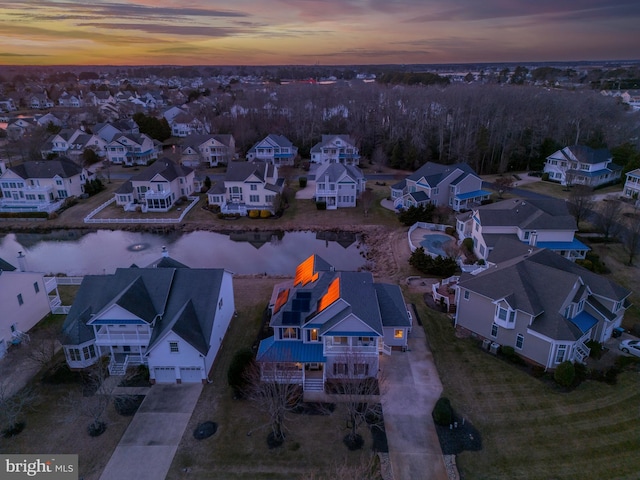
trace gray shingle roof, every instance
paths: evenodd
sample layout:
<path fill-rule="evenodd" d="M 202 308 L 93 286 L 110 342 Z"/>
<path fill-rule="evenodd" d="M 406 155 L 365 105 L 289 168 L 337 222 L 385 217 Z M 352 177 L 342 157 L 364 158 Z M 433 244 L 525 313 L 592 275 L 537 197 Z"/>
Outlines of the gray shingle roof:
<path fill-rule="evenodd" d="M 133 181 L 149 181 L 158 174 L 167 180 L 170 181 L 180 177 L 185 177 L 193 171 L 191 168 L 179 165 L 168 158 L 164 157 L 157 160 L 151 165 L 144 169 L 144 170 L 130 179 Z"/>
<path fill-rule="evenodd" d="M 60 157 L 52 160 L 32 161 L 28 161 L 22 164 L 7 168 L 19 176 L 24 179 L 37 178 L 53 178 L 56 176 L 63 178 L 69 178 L 82 173 L 82 168 L 67 157 Z"/>
<path fill-rule="evenodd" d="M 243 181 L 253 175 L 262 181 L 273 174 L 273 165 L 263 162 L 230 162 L 227 167 L 225 178 L 226 181 Z"/>
<path fill-rule="evenodd" d="M 455 171 L 456 169 L 461 171 L 461 175 L 466 176 L 470 174 L 475 175 L 475 173 L 467 163 L 459 163 L 451 165 L 444 165 L 431 162 L 427 162 L 415 172 L 408 176 L 407 178 L 414 181 L 417 181 L 424 177 L 430 186 L 434 187 L 440 183 L 444 177 Z M 460 181 L 461 177 L 457 177 L 456 180 Z"/>
<path fill-rule="evenodd" d="M 608 160 L 612 159 L 612 154 L 607 148 L 593 149 L 587 146 L 581 145 L 573 145 L 563 148 L 561 151 L 564 157 L 571 161 L 571 158 L 568 154 L 569 151 L 579 162 L 593 164 L 605 162 Z"/>
<path fill-rule="evenodd" d="M 117 270 L 113 275 L 95 276 L 85 276 L 77 295 L 63 326 L 64 344 L 69 345 L 81 344 L 94 338 L 93 327 L 85 325 L 94 315 L 113 305 L 117 304 L 147 321 L 151 318 L 156 320 L 148 350 L 166 333 L 171 329 L 205 356 L 208 350 L 210 337 L 218 308 L 217 303 L 224 274 L 223 269 L 157 268 L 127 268 Z"/>
<path fill-rule="evenodd" d="M 364 178 L 362 170 L 357 167 L 350 165 L 345 165 L 337 163 L 329 163 L 331 164 L 321 165 L 316 172 L 316 181 L 323 181 L 327 175 L 330 182 L 336 182 L 342 175 L 346 174 L 356 181 Z"/>
<path fill-rule="evenodd" d="M 11 264 L 3 259 L 1 257 L 0 259 L 0 271 L 15 271 L 16 269 L 16 267 Z"/>
<path fill-rule="evenodd" d="M 474 276 L 464 275 L 459 282 L 460 287 L 480 294 L 493 300 L 507 299 L 511 307 L 527 313 L 535 317 L 530 328 L 553 339 L 562 340 L 577 340 L 583 333 L 562 315 L 562 305 L 574 298 L 574 288 L 582 282 L 587 285 L 593 294 L 620 301 L 630 294 L 628 290 L 580 266 L 549 250 L 533 248 L 524 246 L 527 251 L 523 254 L 523 243 L 513 240 L 505 239 L 498 242 L 493 252 L 494 258 L 500 260 L 497 264 Z"/>
<path fill-rule="evenodd" d="M 530 199 L 516 198 L 478 207 L 477 212 L 482 226 L 517 226 L 524 230 L 546 229 L 563 230 L 577 230 L 575 219 L 569 212 L 566 201 L 552 198 L 540 199 Z"/>
<path fill-rule="evenodd" d="M 375 283 L 374 287 L 376 291 L 382 317 L 382 322 L 384 327 L 411 327 L 411 322 L 407 313 L 406 305 L 399 286 L 395 285 L 379 283 Z"/>

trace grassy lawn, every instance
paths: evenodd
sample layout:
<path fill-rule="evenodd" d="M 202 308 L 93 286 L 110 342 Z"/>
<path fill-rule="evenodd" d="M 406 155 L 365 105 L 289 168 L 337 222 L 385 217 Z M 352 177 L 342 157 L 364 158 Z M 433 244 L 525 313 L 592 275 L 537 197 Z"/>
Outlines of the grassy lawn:
<path fill-rule="evenodd" d="M 570 393 L 564 393 L 481 350 L 472 339 L 456 339 L 451 319 L 428 309 L 419 294 L 409 294 L 406 299 L 416 303 L 435 358 L 444 389 L 444 395 L 450 398 L 454 409 L 472 422 L 482 435 L 483 449 L 477 452 L 464 452 L 456 458 L 462 478 L 469 479 L 549 479 L 572 478 L 592 479 L 613 478 L 637 478 L 640 467 L 640 458 L 637 453 L 640 426 L 637 421 L 638 406 L 640 402 L 639 373 L 626 372 L 618 376 L 618 384 L 613 386 L 589 380 Z"/>
<path fill-rule="evenodd" d="M 527 183 L 517 187 L 526 190 L 562 199 L 568 199 L 570 194 L 570 190 L 568 190 L 563 186 L 557 183 L 546 181 L 538 181 L 540 182 Z M 600 195 L 607 194 L 616 194 L 620 195 L 622 192 L 622 184 L 617 184 L 600 189 L 594 191 L 594 194 Z"/>
<path fill-rule="evenodd" d="M 632 291 L 630 298 L 632 305 L 625 313 L 623 321 L 623 327 L 630 330 L 634 324 L 640 323 L 640 291 L 637 289 L 640 284 L 640 258 L 636 260 L 633 266 L 628 266 L 628 256 L 621 243 L 613 243 L 607 244 L 587 242 L 589 247 L 600 256 L 601 261 L 608 267 L 611 273 L 606 275 L 619 284 Z"/>
<path fill-rule="evenodd" d="M 199 478 L 254 479 L 309 478 L 334 478 L 335 471 L 338 466 L 356 467 L 371 460 L 371 437 L 362 429 L 366 443 L 361 451 L 351 452 L 341 443 L 346 432 L 344 418 L 339 406 L 330 416 L 290 415 L 289 430 L 283 447 L 271 450 L 267 447 L 266 437 L 269 432 L 268 417 L 250 401 L 233 399 L 232 391 L 227 384 L 226 375 L 232 356 L 238 349 L 251 346 L 260 327 L 262 312 L 270 296 L 274 284 L 283 280 L 273 279 L 234 279 L 234 289 L 239 316 L 233 321 L 211 375 L 212 383 L 205 387 L 179 447 L 168 475 L 167 479 Z M 191 434 L 198 424 L 205 421 L 215 421 L 218 426 L 217 432 L 208 439 L 197 441 Z"/>

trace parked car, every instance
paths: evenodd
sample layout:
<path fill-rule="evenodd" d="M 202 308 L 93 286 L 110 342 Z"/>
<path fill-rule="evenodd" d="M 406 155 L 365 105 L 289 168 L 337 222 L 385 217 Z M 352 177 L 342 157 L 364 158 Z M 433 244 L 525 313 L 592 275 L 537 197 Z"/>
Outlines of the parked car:
<path fill-rule="evenodd" d="M 625 353 L 640 357 L 640 340 L 622 340 L 619 345 L 619 349 Z"/>

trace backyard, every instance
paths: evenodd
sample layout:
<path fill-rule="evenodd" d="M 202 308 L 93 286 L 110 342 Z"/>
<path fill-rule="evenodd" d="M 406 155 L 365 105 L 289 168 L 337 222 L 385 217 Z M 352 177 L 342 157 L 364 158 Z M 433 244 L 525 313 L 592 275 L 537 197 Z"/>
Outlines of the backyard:
<path fill-rule="evenodd" d="M 597 479 L 608 478 L 627 479 L 637 478 L 640 462 L 637 452 L 637 441 L 640 436 L 640 426 L 636 420 L 640 399 L 640 385 L 637 371 L 619 374 L 616 386 L 594 381 L 586 381 L 573 391 L 564 392 L 483 351 L 473 339 L 456 338 L 450 318 L 427 308 L 420 293 L 407 293 L 407 300 L 415 302 L 434 355 L 444 390 L 443 395 L 450 399 L 453 407 L 460 416 L 471 421 L 481 434 L 483 447 L 480 451 L 464 452 L 456 457 L 462 479 L 526 478 L 531 479 L 569 478 Z"/>

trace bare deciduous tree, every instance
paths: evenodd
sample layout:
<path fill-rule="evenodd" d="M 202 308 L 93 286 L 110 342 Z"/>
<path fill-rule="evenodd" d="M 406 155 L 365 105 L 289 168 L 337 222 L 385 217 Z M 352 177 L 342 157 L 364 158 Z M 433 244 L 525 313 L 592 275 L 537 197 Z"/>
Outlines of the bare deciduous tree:
<path fill-rule="evenodd" d="M 627 223 L 627 229 L 623 237 L 623 245 L 628 255 L 628 265 L 632 267 L 635 256 L 640 252 L 640 220 L 637 213 L 634 212 L 634 214 Z"/>
<path fill-rule="evenodd" d="M 510 191 L 513 185 L 513 178 L 510 176 L 503 176 L 497 178 L 494 182 L 498 190 L 498 194 L 499 198 L 503 198 L 504 193 Z"/>
<path fill-rule="evenodd" d="M 612 237 L 616 236 L 619 230 L 622 217 L 621 205 L 619 201 L 614 198 L 610 197 L 601 201 L 597 210 L 596 221 L 596 225 L 599 230 L 604 236 L 604 242 L 608 243 Z"/>
<path fill-rule="evenodd" d="M 375 199 L 375 195 L 373 193 L 371 189 L 365 189 L 361 194 L 360 197 L 360 203 L 363 209 L 364 216 L 368 216 L 369 211 L 373 205 Z"/>
<path fill-rule="evenodd" d="M 54 356 L 60 344 L 57 338 L 57 333 L 56 329 L 52 327 L 48 327 L 38 332 L 37 337 L 32 337 L 29 345 L 29 349 L 27 356 L 30 361 L 42 368 L 47 368 L 52 366 Z"/>
<path fill-rule="evenodd" d="M 34 404 L 38 398 L 37 394 L 31 387 L 26 387 L 17 392 L 13 393 L 7 384 L 0 384 L 0 430 L 4 436 L 12 436 L 18 434 L 24 427 L 24 421 L 23 417 L 26 411 L 32 409 Z"/>
<path fill-rule="evenodd" d="M 359 428 L 366 422 L 375 424 L 381 421 L 381 407 L 379 401 L 381 376 L 378 370 L 378 356 L 370 356 L 357 352 L 347 352 L 335 361 L 333 374 L 331 375 L 330 390 L 338 394 L 340 405 L 345 407 L 345 417 L 348 432 L 343 440 L 349 449 L 357 449 L 362 447 L 363 443 L 362 437 L 359 433 Z"/>
<path fill-rule="evenodd" d="M 593 190 L 589 187 L 585 185 L 577 185 L 572 188 L 568 198 L 568 207 L 569 211 L 574 217 L 576 221 L 576 225 L 579 229 L 581 221 L 584 221 L 587 216 L 594 207 Z"/>
<path fill-rule="evenodd" d="M 278 446 L 284 441 L 286 433 L 288 420 L 288 414 L 298 403 L 302 395 L 302 388 L 299 383 L 299 371 L 295 363 L 289 362 L 273 363 L 265 362 L 260 364 L 254 363 L 246 371 L 248 383 L 246 397 L 254 402 L 259 409 L 263 411 L 269 416 L 271 431 L 268 440 L 270 446 Z"/>

